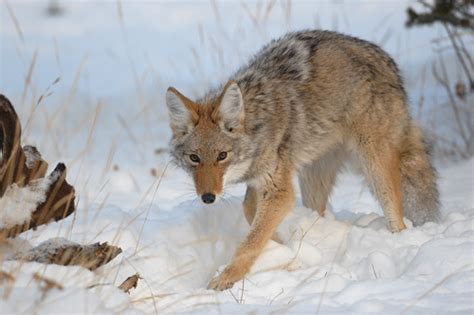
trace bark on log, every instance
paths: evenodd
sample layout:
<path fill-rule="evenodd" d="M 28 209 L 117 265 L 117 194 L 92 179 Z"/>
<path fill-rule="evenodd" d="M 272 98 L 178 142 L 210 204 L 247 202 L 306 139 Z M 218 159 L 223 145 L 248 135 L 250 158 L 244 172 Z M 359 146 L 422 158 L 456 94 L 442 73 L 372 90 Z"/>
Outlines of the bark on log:
<path fill-rule="evenodd" d="M 89 245 L 83 245 L 62 239 L 53 239 L 44 242 L 38 246 L 22 253 L 17 254 L 14 258 L 17 260 L 32 261 L 49 264 L 54 264 L 66 266 L 73 265 L 81 266 L 90 270 L 94 270 L 109 262 L 122 252 L 121 248 L 103 243 L 96 243 Z"/>
<path fill-rule="evenodd" d="M 41 178 L 44 178 L 48 167 L 48 163 L 42 159 L 40 152 L 34 146 L 29 146 L 21 147 L 21 125 L 17 115 L 10 101 L 4 96 L 0 94 L 0 198 L 2 198 L 9 187 L 13 185 L 20 187 L 25 187 L 29 185 L 34 185 L 35 181 Z M 7 237 L 13 237 L 24 231 L 35 228 L 52 220 L 58 221 L 65 218 L 75 211 L 75 193 L 74 189 L 66 180 L 66 168 L 64 164 L 59 163 L 49 177 L 51 184 L 46 194 L 45 201 L 38 205 L 35 211 L 33 212 L 29 221 L 21 224 L 0 228 L 0 239 Z"/>
<path fill-rule="evenodd" d="M 25 217 L 8 217 L 8 222 L 0 222 L 0 241 L 7 237 L 13 237 L 22 232 L 47 223 L 53 220 L 57 221 L 65 218 L 75 211 L 75 190 L 66 180 L 66 166 L 60 162 L 44 182 L 48 164 L 43 160 L 39 151 L 34 146 L 27 146 L 21 147 L 21 125 L 17 115 L 10 101 L 4 96 L 0 94 L 0 198 L 11 198 L 3 200 L 15 200 L 9 195 L 14 189 L 29 188 L 28 192 L 39 192 L 35 188 L 42 187 L 39 191 L 41 198 L 30 204 Z M 122 252 L 120 248 L 103 243 L 97 243 L 89 245 L 82 245 L 62 239 L 51 239 L 32 249 L 15 255 L 14 259 L 51 264 L 68 265 L 77 265 L 94 270 L 110 261 Z M 7 209 L 0 209 L 0 211 L 13 211 L 16 209 L 9 209 L 10 203 Z M 5 275 L 0 273 L 0 281 L 5 281 Z M 52 282 L 45 282 L 48 289 L 52 286 Z M 42 182 L 45 186 L 38 186 Z M 21 193 L 19 199 L 23 199 Z"/>

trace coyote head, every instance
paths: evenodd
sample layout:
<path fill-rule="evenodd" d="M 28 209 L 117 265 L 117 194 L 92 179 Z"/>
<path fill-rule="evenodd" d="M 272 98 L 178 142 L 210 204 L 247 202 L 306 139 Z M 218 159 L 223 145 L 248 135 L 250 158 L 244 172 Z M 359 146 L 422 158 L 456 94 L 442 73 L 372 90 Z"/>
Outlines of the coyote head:
<path fill-rule="evenodd" d="M 245 133 L 244 122 L 244 107 L 242 94 L 237 83 L 230 81 L 223 89 L 221 94 L 205 102 L 194 102 L 183 95 L 174 88 L 170 87 L 167 92 L 166 99 L 173 136 L 171 142 L 171 151 L 176 163 L 185 170 L 193 177 L 197 194 L 203 202 L 209 204 L 214 202 L 223 191 L 224 183 L 237 182 L 243 179 L 250 165 L 250 158 L 245 149 L 250 141 Z"/>

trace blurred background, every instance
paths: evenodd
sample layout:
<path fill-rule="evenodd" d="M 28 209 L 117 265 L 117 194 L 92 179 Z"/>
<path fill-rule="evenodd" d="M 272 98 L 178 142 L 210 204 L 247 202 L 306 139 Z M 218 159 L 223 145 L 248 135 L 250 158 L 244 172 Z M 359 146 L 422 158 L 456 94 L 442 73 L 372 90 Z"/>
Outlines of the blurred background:
<path fill-rule="evenodd" d="M 387 51 L 398 63 L 405 81 L 413 117 L 422 125 L 433 148 L 438 163 L 469 158 L 473 154 L 474 56 L 473 5 L 471 0 L 419 1 L 397 0 L 374 1 L 340 0 L 315 1 L 279 0 L 256 1 L 128 1 L 9 0 L 1 2 L 1 59 L 0 92 L 10 98 L 18 111 L 24 127 L 24 141 L 38 146 L 50 162 L 60 159 L 67 162 L 75 182 L 97 191 L 106 184 L 111 186 L 111 191 L 138 191 L 144 194 L 167 165 L 167 144 L 170 137 L 164 96 L 167 86 L 174 86 L 190 97 L 199 97 L 209 88 L 223 81 L 269 41 L 290 31 L 315 28 L 339 31 L 374 42 Z M 165 190 L 162 197 L 173 199 L 177 195 Z"/>

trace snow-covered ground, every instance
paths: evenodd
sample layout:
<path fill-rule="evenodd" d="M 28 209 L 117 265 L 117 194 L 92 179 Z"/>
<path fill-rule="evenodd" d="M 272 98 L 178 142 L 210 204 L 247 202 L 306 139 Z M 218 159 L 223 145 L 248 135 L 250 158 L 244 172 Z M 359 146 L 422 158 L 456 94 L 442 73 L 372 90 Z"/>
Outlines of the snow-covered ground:
<path fill-rule="evenodd" d="M 123 249 L 123 253 L 109 264 L 93 272 L 77 267 L 47 266 L 37 263 L 3 262 L 1 269 L 18 277 L 12 289 L 7 285 L 0 288 L 2 314 L 14 313 L 27 314 L 31 313 L 108 312 L 125 313 L 140 310 L 146 313 L 163 312 L 237 313 L 252 312 L 320 313 L 447 314 L 470 314 L 474 309 L 474 251 L 474 213 L 472 160 L 444 169 L 439 173 L 442 198 L 442 221 L 392 234 L 385 227 L 381 211 L 358 176 L 346 173 L 342 175 L 332 200 L 333 212 L 323 219 L 299 204 L 279 228 L 279 234 L 285 244 L 270 243 L 247 277 L 228 291 L 216 292 L 204 289 L 210 278 L 228 262 L 240 239 L 249 231 L 240 206 L 243 190 L 236 188 L 235 195 L 213 206 L 204 206 L 194 201 L 186 201 L 168 210 L 160 208 L 161 200 L 133 209 L 98 203 L 86 209 L 80 206 L 75 217 L 27 233 L 22 237 L 35 244 L 57 236 L 84 243 L 111 241 Z M 64 290 L 54 289 L 42 296 L 40 285 L 31 278 L 36 272 L 61 284 Z M 115 287 L 137 271 L 143 279 L 129 297 Z M 175 183 L 180 175 L 170 171 L 161 184 L 159 190 L 181 190 Z"/>
<path fill-rule="evenodd" d="M 202 94 L 204 88 L 221 80 L 267 41 L 291 29 L 320 27 L 339 30 L 377 42 L 390 52 L 401 66 L 413 104 L 422 93 L 430 105 L 445 97 L 425 73 L 435 58 L 431 41 L 442 34 L 438 27 L 404 30 L 405 9 L 411 1 L 315 1 L 295 2 L 276 1 L 272 8 L 266 3 L 217 2 L 215 7 L 210 2 L 94 1 L 59 2 L 64 4 L 64 15 L 56 17 L 45 16 L 46 1 L 11 1 L 1 3 L 1 61 L 0 92 L 8 96 L 16 107 L 25 129 L 23 143 L 35 144 L 52 166 L 60 159 L 69 167 L 68 181 L 76 186 L 78 205 L 76 214 L 63 221 L 28 232 L 0 249 L 7 257 L 11 250 L 27 249 L 51 238 L 62 237 L 79 243 L 108 242 L 121 247 L 123 251 L 115 260 L 93 272 L 79 267 L 65 267 L 3 260 L 0 270 L 15 275 L 16 282 L 9 282 L 0 275 L 0 314 L 97 313 L 158 313 L 169 312 L 226 313 L 275 312 L 298 313 L 469 314 L 474 313 L 474 222 L 473 159 L 454 164 L 438 163 L 443 214 L 441 222 L 408 229 L 395 235 L 386 230 L 380 208 L 359 177 L 350 173 L 341 174 L 331 199 L 332 211 L 324 219 L 299 204 L 278 229 L 284 244 L 270 243 L 248 276 L 230 290 L 216 293 L 205 289 L 210 278 L 228 262 L 239 242 L 248 230 L 242 211 L 243 186 L 227 187 L 225 199 L 213 206 L 204 206 L 196 199 L 191 180 L 168 162 L 167 145 L 170 136 L 163 95 L 167 85 L 174 85 L 191 96 Z M 129 296 L 116 288 L 124 279 L 138 272 L 141 276 L 138 286 Z M 64 289 L 44 290 L 45 283 L 34 277 L 35 272 L 59 283 Z"/>

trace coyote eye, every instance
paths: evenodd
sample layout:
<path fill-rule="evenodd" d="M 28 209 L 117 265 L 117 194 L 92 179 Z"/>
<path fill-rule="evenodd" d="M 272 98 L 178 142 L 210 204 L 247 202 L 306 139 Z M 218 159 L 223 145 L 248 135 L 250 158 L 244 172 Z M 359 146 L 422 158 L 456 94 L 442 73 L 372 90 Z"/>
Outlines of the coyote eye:
<path fill-rule="evenodd" d="M 226 159 L 227 157 L 227 152 L 220 152 L 217 158 L 218 161 L 222 161 Z"/>
<path fill-rule="evenodd" d="M 191 161 L 191 162 L 195 163 L 199 163 L 200 161 L 200 159 L 198 155 L 194 154 L 190 154 L 189 157 L 189 158 Z"/>

